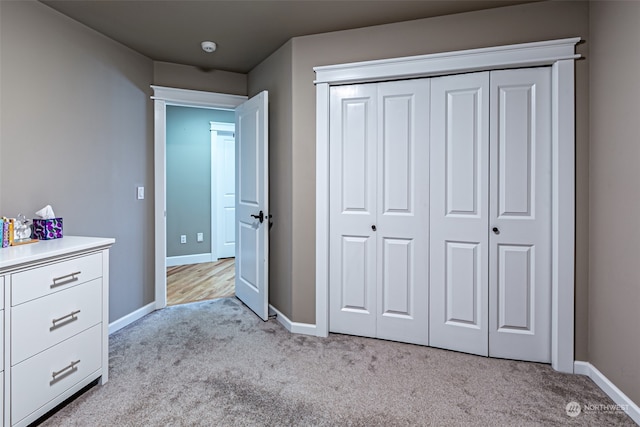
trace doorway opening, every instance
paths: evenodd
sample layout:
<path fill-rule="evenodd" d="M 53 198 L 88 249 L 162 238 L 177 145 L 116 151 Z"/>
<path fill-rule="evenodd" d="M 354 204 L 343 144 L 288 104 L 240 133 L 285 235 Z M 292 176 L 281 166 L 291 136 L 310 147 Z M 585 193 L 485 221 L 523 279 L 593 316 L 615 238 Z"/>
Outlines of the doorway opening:
<path fill-rule="evenodd" d="M 234 295 L 235 219 L 235 115 L 234 111 L 207 108 L 168 105 L 166 109 L 166 188 L 167 306 Z M 224 257 L 228 260 L 220 262 Z"/>
<path fill-rule="evenodd" d="M 180 227 L 187 227 L 195 220 L 189 212 L 177 216 L 178 229 L 173 236 L 169 230 L 171 194 L 170 186 L 169 159 L 170 154 L 168 145 L 169 133 L 167 111 L 174 107 L 186 107 L 190 109 L 218 110 L 233 117 L 235 108 L 248 98 L 243 96 L 204 92 L 156 86 L 152 86 L 154 93 L 155 117 L 154 121 L 155 205 L 155 275 L 156 279 L 155 300 L 156 309 L 164 308 L 167 304 L 167 267 L 184 266 L 182 274 L 188 274 L 184 271 L 193 270 L 204 279 L 210 271 L 213 276 L 223 276 L 222 281 L 234 282 L 234 277 L 220 272 L 220 264 L 216 267 L 207 266 L 218 259 L 213 242 L 211 230 L 215 230 L 211 213 L 211 189 L 216 187 L 209 187 L 209 194 L 200 200 L 200 204 L 208 206 L 208 218 L 205 223 L 201 221 L 194 229 L 179 231 Z M 205 138 L 209 145 L 207 149 L 211 151 L 211 122 L 221 122 L 216 117 L 202 121 L 206 134 Z M 188 163 L 178 169 L 178 177 L 193 166 Z M 193 188 L 189 185 L 182 185 L 179 189 L 180 193 L 187 193 Z M 171 252 L 168 244 L 176 242 L 179 252 Z M 206 169 L 210 177 L 201 181 L 212 182 L 210 161 Z M 198 249 L 191 253 L 185 250 L 192 243 Z M 234 265 L 227 265 L 222 270 L 229 270 L 234 274 Z M 190 259 L 170 259 L 175 257 L 194 256 Z M 193 280 L 192 285 L 198 289 L 198 280 Z M 186 243 L 180 243 L 184 234 Z M 211 155 L 203 157 L 211 159 Z M 234 119 L 224 121 L 234 122 Z"/>

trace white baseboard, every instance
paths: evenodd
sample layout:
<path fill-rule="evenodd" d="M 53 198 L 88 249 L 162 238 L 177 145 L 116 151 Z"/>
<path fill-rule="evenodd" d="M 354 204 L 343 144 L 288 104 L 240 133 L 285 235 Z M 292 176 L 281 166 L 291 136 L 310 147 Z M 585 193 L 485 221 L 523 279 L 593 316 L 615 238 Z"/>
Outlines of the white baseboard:
<path fill-rule="evenodd" d="M 594 366 L 590 362 L 574 361 L 574 373 L 585 375 L 592 379 L 616 404 L 620 405 L 636 424 L 640 425 L 640 407 L 636 404 L 617 387 L 603 374 Z"/>
<path fill-rule="evenodd" d="M 169 267 L 174 266 L 195 264 L 216 261 L 213 257 L 211 253 L 206 253 L 202 254 L 197 254 L 180 256 L 166 257 L 166 266 Z"/>
<path fill-rule="evenodd" d="M 284 315 L 278 310 L 271 305 L 269 305 L 269 314 L 276 314 L 276 320 L 286 328 L 289 332 L 298 334 L 311 335 L 316 335 L 316 325 L 312 324 L 293 322 Z"/>
<path fill-rule="evenodd" d="M 109 324 L 109 335 L 119 330 L 152 312 L 156 309 L 156 305 L 154 301 L 133 312 Z"/>

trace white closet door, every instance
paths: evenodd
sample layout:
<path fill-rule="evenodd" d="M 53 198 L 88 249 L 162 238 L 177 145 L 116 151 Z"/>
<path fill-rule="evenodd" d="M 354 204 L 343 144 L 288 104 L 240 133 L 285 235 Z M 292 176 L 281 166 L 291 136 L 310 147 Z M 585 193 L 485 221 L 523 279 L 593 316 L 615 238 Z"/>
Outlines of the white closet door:
<path fill-rule="evenodd" d="M 540 68 L 491 72 L 491 140 L 490 259 L 490 319 L 489 356 L 550 363 L 551 276 L 551 109 L 550 68 Z"/>
<path fill-rule="evenodd" d="M 428 344 L 428 276 L 429 214 L 428 210 L 429 190 L 429 79 L 395 82 L 378 84 L 377 109 L 378 140 L 377 147 L 377 204 L 378 212 L 376 224 L 377 250 L 377 337 L 419 344 Z"/>
<path fill-rule="evenodd" d="M 460 351 L 488 356 L 488 227 L 489 211 L 488 207 L 489 103 L 489 72 L 433 78 L 431 85 L 431 155 L 430 168 L 431 174 L 430 197 L 430 345 Z"/>
<path fill-rule="evenodd" d="M 376 220 L 376 101 L 376 84 L 331 87 L 330 99 L 330 276 L 329 292 L 330 296 L 330 331 L 375 337 L 376 329 L 376 239 L 372 226 Z"/>
<path fill-rule="evenodd" d="M 330 115 L 330 325 L 330 331 L 423 344 L 428 344 L 428 233 L 429 80 L 419 80 L 335 87 L 331 88 Z"/>

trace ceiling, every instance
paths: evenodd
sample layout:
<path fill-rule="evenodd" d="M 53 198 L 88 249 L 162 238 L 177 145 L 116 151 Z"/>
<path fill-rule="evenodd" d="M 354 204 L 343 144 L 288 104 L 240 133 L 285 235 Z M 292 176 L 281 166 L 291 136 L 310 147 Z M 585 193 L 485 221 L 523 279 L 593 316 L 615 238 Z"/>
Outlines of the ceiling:
<path fill-rule="evenodd" d="M 154 60 L 241 73 L 247 73 L 292 37 L 404 21 L 531 2 L 532 0 L 283 0 L 276 1 L 259 0 L 41 0 L 41 2 Z M 208 54 L 201 49 L 200 43 L 206 39 L 218 44 L 216 52 Z"/>

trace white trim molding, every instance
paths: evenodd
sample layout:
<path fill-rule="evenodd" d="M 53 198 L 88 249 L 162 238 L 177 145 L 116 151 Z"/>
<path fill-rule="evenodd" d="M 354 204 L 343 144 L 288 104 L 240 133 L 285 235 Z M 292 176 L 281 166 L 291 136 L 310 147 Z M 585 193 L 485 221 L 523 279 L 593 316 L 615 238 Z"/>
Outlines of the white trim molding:
<path fill-rule="evenodd" d="M 125 327 L 152 312 L 155 311 L 156 302 L 152 302 L 129 314 L 109 324 L 109 335 Z"/>
<path fill-rule="evenodd" d="M 581 38 L 564 39 L 493 47 L 405 57 L 314 67 L 316 74 L 315 84 L 326 83 L 332 84 L 359 83 L 387 80 L 394 80 L 491 70 L 501 68 L 532 67 L 536 66 L 551 65 L 560 60 L 572 60 L 580 58 L 580 54 L 575 54 L 575 46 Z"/>
<path fill-rule="evenodd" d="M 212 121 L 210 123 L 210 131 L 222 132 L 235 133 L 235 123 L 216 122 Z"/>
<path fill-rule="evenodd" d="M 277 320 L 285 329 L 291 333 L 301 334 L 308 335 L 317 336 L 316 329 L 316 325 L 310 324 L 305 323 L 293 322 L 284 315 L 281 312 L 271 305 L 269 305 L 269 315 L 275 315 Z"/>
<path fill-rule="evenodd" d="M 178 256 L 166 257 L 166 266 L 168 267 L 184 265 L 189 265 L 202 263 L 206 263 L 215 261 L 213 254 L 209 253 L 205 253 L 201 254 L 195 254 Z"/>
<path fill-rule="evenodd" d="M 575 53 L 575 46 L 581 39 L 576 37 L 564 39 L 424 55 L 344 64 L 315 67 L 316 77 L 316 299 L 316 335 L 327 336 L 329 331 L 329 149 L 329 86 L 350 83 L 362 83 L 417 78 L 500 69 L 540 66 L 552 66 L 552 250 L 554 256 L 552 267 L 552 350 L 551 359 L 553 368 L 559 371 L 573 373 L 574 365 L 574 317 L 575 179 L 575 139 L 574 62 L 581 56 Z"/>
<path fill-rule="evenodd" d="M 575 361 L 574 366 L 574 372 L 577 374 L 585 375 L 592 379 L 597 386 L 601 389 L 623 410 L 629 415 L 636 424 L 640 425 L 640 407 L 635 403 L 623 392 L 618 388 L 603 374 L 594 366 L 590 362 Z M 581 404 L 589 404 L 594 402 L 577 402 Z"/>
<path fill-rule="evenodd" d="M 154 95 L 150 98 L 154 100 L 154 192 L 155 199 L 154 212 L 155 248 L 155 266 L 154 270 L 155 278 L 155 308 L 160 309 L 166 307 L 166 105 L 172 105 L 205 108 L 228 110 L 232 110 L 248 99 L 246 96 L 233 95 L 173 88 L 151 85 Z"/>
<path fill-rule="evenodd" d="M 234 95 L 183 89 L 151 85 L 154 94 L 151 99 L 164 101 L 170 105 L 175 105 L 233 110 L 240 104 L 248 99 L 246 96 Z"/>

